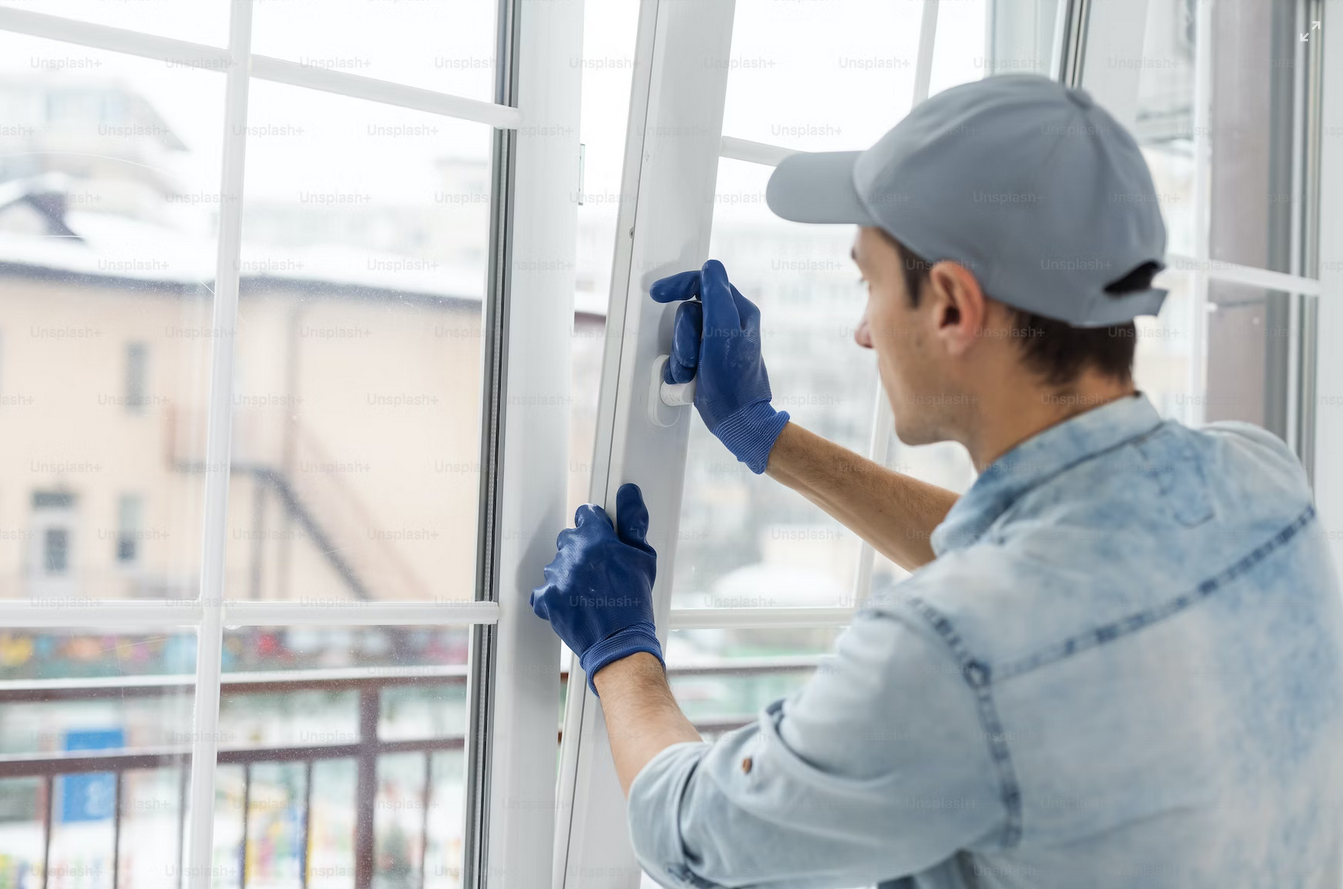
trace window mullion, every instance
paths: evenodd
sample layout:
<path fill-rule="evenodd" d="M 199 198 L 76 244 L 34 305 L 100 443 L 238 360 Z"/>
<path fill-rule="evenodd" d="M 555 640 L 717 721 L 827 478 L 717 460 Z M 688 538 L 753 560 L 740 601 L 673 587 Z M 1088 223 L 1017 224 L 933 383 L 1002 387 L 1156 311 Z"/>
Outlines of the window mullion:
<path fill-rule="evenodd" d="M 172 63 L 179 66 L 218 70 L 226 69 L 230 61 L 229 51 L 221 48 L 155 35 L 21 9 L 0 7 L 0 30 L 8 31 L 98 49 Z"/>
<path fill-rule="evenodd" d="M 212 324 L 214 333 L 208 414 L 205 475 L 206 479 L 200 588 L 202 618 L 198 633 L 196 676 L 191 743 L 191 780 L 185 885 L 195 889 L 209 889 L 212 885 L 212 843 L 220 685 L 228 493 L 231 463 L 232 388 L 234 372 L 234 340 L 238 313 L 243 189 L 253 0 L 237 0 L 230 4 L 229 52 L 231 60 L 226 77 L 220 208 Z"/>
<path fill-rule="evenodd" d="M 288 60 L 257 55 L 250 58 L 252 76 L 258 79 L 406 108 L 456 119 L 478 122 L 501 128 L 512 129 L 520 125 L 521 116 L 517 109 L 505 105 L 458 96 L 427 89 L 302 64 Z"/>
<path fill-rule="evenodd" d="M 776 166 L 786 157 L 796 152 L 796 150 L 779 146 L 725 135 L 721 140 L 720 157 L 770 166 Z"/>
<path fill-rule="evenodd" d="M 699 629 L 766 629 L 844 627 L 852 623 L 855 608 L 840 606 L 830 607 L 801 606 L 797 607 L 765 607 L 672 609 L 669 616 L 670 630 Z"/>
<path fill-rule="evenodd" d="M 918 104 L 928 97 L 930 91 L 932 71 L 936 40 L 939 0 L 923 0 L 920 29 L 920 40 L 917 54 L 912 107 Z"/>
<path fill-rule="evenodd" d="M 1194 177 L 1192 195 L 1194 218 L 1194 257 L 1188 318 L 1189 334 L 1188 391 L 1195 395 L 1206 392 L 1207 308 L 1210 256 L 1210 182 L 1211 172 L 1210 151 L 1212 52 L 1211 48 L 1213 0 L 1195 4 L 1195 17 L 1193 107 L 1193 129 Z M 1182 418 L 1189 425 L 1200 425 L 1204 420 L 1203 398 L 1189 398 L 1188 415 Z"/>

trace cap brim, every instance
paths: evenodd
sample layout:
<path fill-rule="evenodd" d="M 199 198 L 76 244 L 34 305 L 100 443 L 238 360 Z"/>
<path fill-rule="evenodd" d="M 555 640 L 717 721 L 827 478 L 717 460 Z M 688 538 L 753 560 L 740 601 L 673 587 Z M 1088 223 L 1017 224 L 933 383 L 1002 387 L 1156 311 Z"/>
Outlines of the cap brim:
<path fill-rule="evenodd" d="M 801 152 L 787 156 L 778 165 L 768 181 L 766 192 L 766 203 L 776 215 L 787 220 L 808 223 L 853 224 L 869 226 L 877 225 L 859 198 L 853 183 L 853 168 L 862 151 L 840 152 Z"/>

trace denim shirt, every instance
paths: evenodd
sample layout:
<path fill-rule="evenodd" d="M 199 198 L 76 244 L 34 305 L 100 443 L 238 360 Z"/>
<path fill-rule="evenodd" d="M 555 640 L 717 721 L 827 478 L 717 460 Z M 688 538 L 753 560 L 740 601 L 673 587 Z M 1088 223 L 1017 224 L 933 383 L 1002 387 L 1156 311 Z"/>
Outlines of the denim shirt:
<path fill-rule="evenodd" d="M 931 536 L 936 560 L 870 601 L 803 689 L 764 708 L 757 721 L 712 743 L 681 743 L 663 750 L 639 773 L 629 792 L 629 821 L 634 848 L 643 868 L 663 885 L 679 887 L 1023 887 L 1338 888 L 1343 827 L 1343 623 L 1338 584 L 1302 468 L 1280 440 L 1248 423 L 1217 423 L 1198 432 L 1162 418 L 1139 394 L 1090 410 L 1029 439 L 989 466 Z"/>

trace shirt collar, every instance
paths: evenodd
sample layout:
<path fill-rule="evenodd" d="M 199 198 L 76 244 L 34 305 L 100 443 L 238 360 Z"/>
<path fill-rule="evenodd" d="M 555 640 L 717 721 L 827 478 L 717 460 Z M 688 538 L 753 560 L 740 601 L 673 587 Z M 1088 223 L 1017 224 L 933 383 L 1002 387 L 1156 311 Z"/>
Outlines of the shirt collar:
<path fill-rule="evenodd" d="M 1140 392 L 1087 411 L 1041 432 L 1002 455 L 979 476 L 969 490 L 956 502 L 942 523 L 933 531 L 930 542 L 936 556 L 973 544 L 1003 512 L 1025 492 L 1080 462 L 1149 432 L 1161 424 L 1162 419 L 1147 397 Z"/>

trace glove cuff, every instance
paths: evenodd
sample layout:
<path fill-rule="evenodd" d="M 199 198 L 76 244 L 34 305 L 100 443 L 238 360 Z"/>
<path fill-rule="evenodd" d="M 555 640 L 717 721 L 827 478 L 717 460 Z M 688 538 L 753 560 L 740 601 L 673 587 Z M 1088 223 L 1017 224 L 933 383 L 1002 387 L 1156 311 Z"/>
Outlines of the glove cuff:
<path fill-rule="evenodd" d="M 740 409 L 720 422 L 713 432 L 728 449 L 755 474 L 761 474 L 765 471 L 771 449 L 791 417 L 786 411 L 777 411 L 766 401 L 760 401 Z"/>
<path fill-rule="evenodd" d="M 650 621 L 640 621 L 613 634 L 591 646 L 580 655 L 580 663 L 587 677 L 588 684 L 594 695 L 598 695 L 593 681 L 594 675 L 603 667 L 612 662 L 641 651 L 653 654 L 665 666 L 665 660 L 656 636 L 654 624 Z"/>

